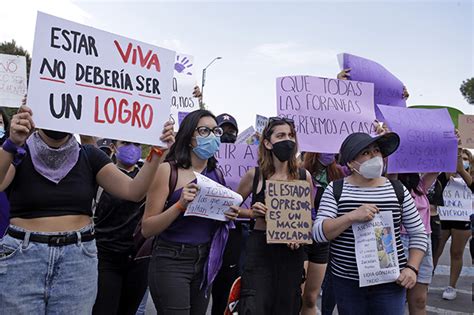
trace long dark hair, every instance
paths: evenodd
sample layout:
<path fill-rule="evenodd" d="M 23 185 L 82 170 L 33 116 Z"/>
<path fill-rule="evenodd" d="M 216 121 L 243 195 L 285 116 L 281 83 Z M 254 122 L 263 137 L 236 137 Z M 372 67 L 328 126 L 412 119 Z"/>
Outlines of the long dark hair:
<path fill-rule="evenodd" d="M 295 140 L 296 144 L 294 148 L 294 151 L 291 157 L 288 161 L 288 167 L 290 178 L 294 179 L 298 179 L 298 163 L 296 158 L 296 154 L 298 149 L 298 144 L 296 136 L 296 131 L 294 125 L 283 120 L 278 120 L 267 124 L 262 133 L 259 145 L 259 151 L 258 164 L 262 172 L 263 177 L 267 179 L 272 176 L 275 172 L 275 167 L 273 163 L 272 152 L 266 148 L 263 140 L 265 139 L 269 141 L 274 130 L 276 126 L 288 124 L 290 126 L 290 130 L 295 136 Z"/>
<path fill-rule="evenodd" d="M 0 138 L 0 144 L 2 144 L 4 140 L 8 138 L 9 137 L 10 127 L 10 120 L 4 109 L 5 108 L 0 108 L 0 115 L 2 116 L 5 133 L 5 136 L 2 138 Z"/>
<path fill-rule="evenodd" d="M 423 195 L 423 192 L 418 189 L 419 184 L 421 179 L 419 174 L 417 173 L 406 173 L 404 174 L 398 174 L 398 178 L 407 189 L 410 192 L 415 192 L 415 194 L 419 195 Z"/>
<path fill-rule="evenodd" d="M 175 138 L 175 143 L 171 147 L 165 161 L 168 162 L 174 161 L 179 168 L 189 169 L 192 165 L 191 160 L 191 153 L 192 149 L 191 144 L 192 138 L 195 130 L 198 126 L 199 120 L 204 117 L 211 117 L 216 121 L 216 117 L 208 110 L 197 110 L 188 114 L 181 123 L 180 128 Z M 217 163 L 216 158 L 212 157 L 208 159 L 207 170 L 211 171 L 215 169 Z"/>

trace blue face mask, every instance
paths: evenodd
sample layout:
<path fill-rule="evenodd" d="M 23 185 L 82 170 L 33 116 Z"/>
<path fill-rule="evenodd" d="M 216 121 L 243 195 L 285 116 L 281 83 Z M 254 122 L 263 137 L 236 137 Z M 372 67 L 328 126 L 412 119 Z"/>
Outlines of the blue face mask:
<path fill-rule="evenodd" d="M 463 166 L 465 170 L 468 170 L 470 167 L 470 165 L 469 161 L 463 161 Z"/>
<path fill-rule="evenodd" d="M 0 139 L 4 137 L 5 135 L 5 130 L 3 126 L 0 126 Z"/>
<path fill-rule="evenodd" d="M 197 146 L 193 148 L 193 152 L 201 159 L 206 160 L 212 157 L 219 149 L 220 143 L 221 145 L 220 138 L 221 137 L 217 137 L 213 134 L 210 134 L 208 137 L 196 136 Z"/>

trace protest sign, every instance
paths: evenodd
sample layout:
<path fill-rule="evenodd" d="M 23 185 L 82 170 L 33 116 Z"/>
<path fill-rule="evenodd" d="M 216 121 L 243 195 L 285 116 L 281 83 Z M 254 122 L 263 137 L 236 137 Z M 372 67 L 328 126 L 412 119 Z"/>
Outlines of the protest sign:
<path fill-rule="evenodd" d="M 446 109 L 428 109 L 406 108 L 386 106 L 378 105 L 384 117 L 384 121 L 388 124 L 389 128 L 400 136 L 400 147 L 388 158 L 388 173 L 416 173 L 439 172 L 455 172 L 457 160 L 457 138 L 454 131 L 454 127 L 450 117 Z"/>
<path fill-rule="evenodd" d="M 256 122 L 255 127 L 256 131 L 260 134 L 262 134 L 263 131 L 268 122 L 268 118 L 264 116 L 256 114 Z"/>
<path fill-rule="evenodd" d="M 373 98 L 373 84 L 360 82 L 315 77 L 311 76 L 290 76 L 277 78 L 277 91 L 278 115 L 293 119 L 297 131 L 300 151 L 312 152 L 335 153 L 339 151 L 341 143 L 350 134 L 357 132 L 374 133 L 373 122 L 375 118 Z"/>
<path fill-rule="evenodd" d="M 345 69 L 350 68 L 350 80 L 374 83 L 374 104 L 388 105 L 402 107 L 406 107 L 406 102 L 403 98 L 403 83 L 383 66 L 376 62 L 357 56 L 345 53 L 340 55 L 339 60 L 342 61 L 341 68 Z M 377 119 L 381 119 L 380 113 L 377 107 L 375 110 Z"/>
<path fill-rule="evenodd" d="M 462 178 L 453 178 L 452 177 L 443 191 L 444 206 L 440 206 L 438 210 L 439 215 L 441 220 L 466 221 L 470 221 L 470 216 L 472 213 L 472 193 L 470 189 L 466 184 Z"/>
<path fill-rule="evenodd" d="M 174 65 L 173 90 L 171 100 L 171 112 L 170 117 L 179 124 L 174 126 L 177 131 L 181 122 L 179 118 L 179 112 L 188 113 L 193 111 L 199 109 L 199 103 L 197 98 L 193 97 L 193 93 L 196 82 L 194 75 L 195 70 L 194 63 L 194 57 L 190 55 L 179 53 L 177 53 Z"/>
<path fill-rule="evenodd" d="M 238 134 L 235 144 L 241 144 L 246 143 L 248 139 L 252 137 L 255 133 L 255 130 L 253 126 L 251 126 L 246 129 Z"/>
<path fill-rule="evenodd" d="M 26 67 L 26 60 L 25 56 L 19 56 L 4 54 L 0 54 L 0 106 L 11 107 L 20 107 L 22 99 L 26 93 L 27 82 Z"/>
<path fill-rule="evenodd" d="M 28 104 L 35 114 L 34 118 L 36 127 L 156 145 L 163 145 L 159 139 L 165 122 L 169 120 L 175 52 L 62 19 L 38 12 L 28 95 Z"/>
<path fill-rule="evenodd" d="M 381 212 L 375 215 L 374 219 L 368 222 L 352 224 L 352 228 L 354 233 L 356 258 L 359 275 L 359 286 L 362 287 L 393 282 L 398 278 L 400 274 L 395 235 L 394 230 L 393 217 L 391 212 Z"/>
<path fill-rule="evenodd" d="M 295 181 L 277 181 L 269 180 L 266 182 L 265 199 L 265 203 L 268 208 L 266 215 L 267 229 L 267 243 L 293 243 L 312 244 L 312 238 L 311 229 L 312 227 L 311 210 L 312 206 L 311 199 L 311 191 L 310 184 L 306 181 L 299 180 Z"/>
<path fill-rule="evenodd" d="M 458 118 L 459 133 L 460 137 L 460 142 L 459 146 L 463 148 L 465 148 L 474 149 L 474 115 L 459 115 Z"/>
<path fill-rule="evenodd" d="M 188 206 L 183 216 L 195 216 L 212 219 L 220 221 L 228 221 L 223 213 L 229 210 L 230 206 L 242 204 L 242 197 L 238 194 L 218 183 L 196 172 L 194 172 L 197 179 L 197 184 L 199 188 L 198 192 L 195 198 Z"/>

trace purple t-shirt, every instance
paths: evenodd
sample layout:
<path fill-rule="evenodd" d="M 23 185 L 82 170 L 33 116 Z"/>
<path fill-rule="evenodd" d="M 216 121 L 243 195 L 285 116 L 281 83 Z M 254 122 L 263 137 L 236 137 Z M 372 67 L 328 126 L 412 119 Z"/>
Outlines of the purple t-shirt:
<path fill-rule="evenodd" d="M 165 241 L 176 243 L 195 245 L 207 243 L 211 242 L 214 233 L 219 225 L 219 222 L 209 219 L 192 216 L 185 216 L 181 213 L 178 218 L 164 231 L 159 236 L 159 238 Z M 174 191 L 169 200 L 169 205 L 171 206 L 179 200 L 183 188 Z M 221 184 L 226 184 L 221 182 L 215 170 L 208 173 L 205 169 L 202 174 L 203 175 Z"/>

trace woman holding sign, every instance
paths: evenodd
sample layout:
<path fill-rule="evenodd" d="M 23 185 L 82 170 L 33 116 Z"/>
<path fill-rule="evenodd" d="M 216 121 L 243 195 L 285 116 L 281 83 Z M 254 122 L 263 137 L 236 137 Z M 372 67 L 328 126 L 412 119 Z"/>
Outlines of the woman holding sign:
<path fill-rule="evenodd" d="M 49 130 L 39 130 L 31 133 L 35 127 L 32 117 L 32 111 L 23 105 L 12 119 L 10 134 L 0 151 L 0 174 L 1 190 L 7 189 L 11 207 L 10 216 L 10 224 L 7 233 L 0 242 L 0 282 L 6 287 L 0 291 L 1 312 L 11 314 L 90 314 L 97 294 L 97 250 L 92 222 L 92 201 L 96 192 L 97 184 L 112 194 L 124 199 L 139 201 L 144 197 L 163 155 L 162 149 L 154 148 L 143 168 L 133 180 L 118 169 L 103 152 L 92 146 L 81 146 L 72 134 Z M 172 123 L 166 123 L 160 140 L 167 142 L 174 142 Z"/>
<path fill-rule="evenodd" d="M 471 166 L 472 156 L 471 152 L 465 149 L 460 149 L 458 153 L 457 173 L 453 174 L 442 173 L 438 178 L 443 186 L 443 191 L 444 207 L 439 207 L 439 212 L 441 223 L 441 235 L 438 249 L 434 256 L 434 268 L 436 268 L 439 259 L 449 238 L 451 237 L 450 260 L 450 276 L 449 285 L 443 293 L 442 298 L 448 300 L 453 300 L 457 298 L 456 285 L 462 269 L 463 263 L 463 253 L 467 243 L 471 235 L 471 223 L 468 215 L 464 218 L 451 216 L 450 218 L 443 215 L 445 210 L 454 209 L 460 209 L 459 205 L 454 204 L 461 198 L 468 202 L 472 205 L 472 201 L 468 201 L 473 187 L 473 179 L 471 175 Z M 456 198 L 456 193 L 460 195 Z"/>
<path fill-rule="evenodd" d="M 410 289 L 415 285 L 420 264 L 427 246 L 427 239 L 421 219 L 409 191 L 398 181 L 391 181 L 382 175 L 384 164 L 383 158 L 393 153 L 399 147 L 399 136 L 391 132 L 373 138 L 366 133 L 353 133 L 347 137 L 341 145 L 340 154 L 341 165 L 347 165 L 353 173 L 344 179 L 330 183 L 324 192 L 313 229 L 313 234 L 316 241 L 321 242 L 331 241 L 330 252 L 330 270 L 334 286 L 339 314 L 404 314 L 406 288 Z M 410 255 L 408 261 L 404 254 L 400 233 L 401 223 L 406 228 L 409 239 Z M 391 251 L 385 242 L 387 233 L 393 233 L 391 238 L 396 251 Z"/>
<path fill-rule="evenodd" d="M 287 315 L 299 314 L 301 306 L 301 286 L 304 270 L 304 255 L 303 248 L 297 244 L 287 240 L 282 240 L 282 244 L 267 244 L 266 234 L 267 230 L 267 218 L 268 205 L 264 204 L 267 191 L 266 182 L 270 180 L 274 180 L 290 182 L 296 180 L 306 181 L 312 187 L 311 176 L 306 170 L 298 168 L 296 154 L 298 150 L 294 122 L 287 118 L 272 117 L 263 131 L 259 147 L 258 167 L 247 172 L 242 179 L 239 185 L 238 191 L 245 200 L 252 192 L 252 206 L 250 210 L 241 209 L 242 216 L 250 217 L 256 220 L 254 229 L 250 234 L 247 246 L 247 258 L 242 276 L 240 305 L 239 314 L 252 315 L 282 314 Z M 312 209 L 312 200 L 306 201 L 301 198 L 298 202 L 307 203 Z M 299 197 L 287 196 L 287 200 L 294 201 Z M 310 192 L 308 198 L 312 198 Z"/>
<path fill-rule="evenodd" d="M 215 116 L 207 110 L 196 110 L 185 117 L 176 136 L 176 143 L 172 146 L 164 164 L 160 165 L 152 185 L 149 190 L 142 225 L 142 232 L 145 237 L 156 236 L 149 268 L 149 284 L 152 297 L 159 314 L 206 314 L 209 298 L 209 289 L 220 267 L 229 229 L 228 224 L 211 219 L 194 216 L 184 216 L 189 204 L 194 200 L 198 192 L 195 171 L 225 186 L 223 175 L 217 167 L 214 155 L 220 147 L 220 137 L 223 133 L 222 128 L 218 127 Z M 239 213 L 230 210 L 224 213 L 227 219 L 234 220 Z"/>

